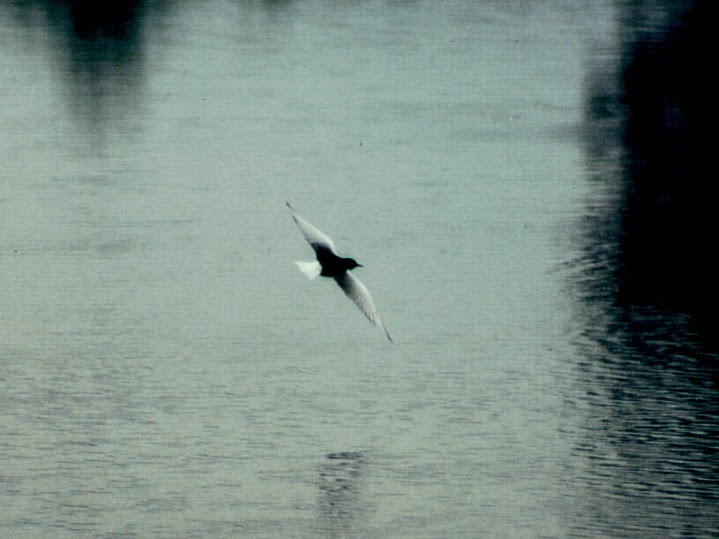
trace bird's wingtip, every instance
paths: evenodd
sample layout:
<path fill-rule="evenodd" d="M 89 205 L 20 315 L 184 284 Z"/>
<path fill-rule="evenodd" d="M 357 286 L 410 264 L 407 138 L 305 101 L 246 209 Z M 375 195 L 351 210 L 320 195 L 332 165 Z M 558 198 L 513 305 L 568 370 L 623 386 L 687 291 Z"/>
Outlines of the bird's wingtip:
<path fill-rule="evenodd" d="M 382 322 L 381 321 L 377 324 L 384 333 L 389 341 L 389 342 L 394 344 L 394 341 L 391 336 L 389 332 Z"/>

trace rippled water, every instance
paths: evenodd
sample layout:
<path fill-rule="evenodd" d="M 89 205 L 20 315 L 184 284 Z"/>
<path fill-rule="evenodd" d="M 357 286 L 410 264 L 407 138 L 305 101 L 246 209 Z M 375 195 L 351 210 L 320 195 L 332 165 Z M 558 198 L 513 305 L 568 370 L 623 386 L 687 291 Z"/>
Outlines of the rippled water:
<path fill-rule="evenodd" d="M 119 2 L 107 13 L 76 3 L 0 1 L 0 156 L 0 278 L 0 536 L 490 537 L 719 536 L 716 351 L 693 313 L 668 302 L 621 301 L 623 182 L 621 72 L 641 17 L 626 3 L 526 2 L 515 8 L 492 2 Z M 291 262 L 312 254 L 284 207 L 287 200 L 365 266 L 357 273 L 371 291 L 396 344 L 389 344 L 331 282 L 307 282 Z M 657 15 L 646 24 L 661 30 L 667 22 Z"/>

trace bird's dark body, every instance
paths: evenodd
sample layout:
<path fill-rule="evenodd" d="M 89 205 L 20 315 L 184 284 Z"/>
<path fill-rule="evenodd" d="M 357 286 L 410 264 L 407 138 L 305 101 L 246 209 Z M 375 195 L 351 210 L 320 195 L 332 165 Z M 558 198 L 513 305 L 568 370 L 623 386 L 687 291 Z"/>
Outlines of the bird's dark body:
<path fill-rule="evenodd" d="M 381 320 L 368 290 L 349 270 L 363 266 L 352 258 L 346 258 L 338 256 L 333 242 L 330 238 L 296 213 L 288 201 L 286 204 L 292 213 L 293 220 L 297 224 L 305 238 L 315 252 L 317 263 L 296 262 L 297 266 L 308 278 L 312 279 L 318 276 L 318 268 L 320 276 L 334 279 L 338 286 L 369 320 L 383 330 L 388 340 L 392 343 L 392 338 Z"/>
<path fill-rule="evenodd" d="M 336 278 L 341 276 L 347 271 L 351 270 L 361 265 L 356 262 L 353 258 L 344 258 L 337 255 L 330 249 L 325 246 L 318 244 L 312 244 L 315 251 L 317 260 L 321 266 L 321 271 L 320 275 L 325 277 Z"/>

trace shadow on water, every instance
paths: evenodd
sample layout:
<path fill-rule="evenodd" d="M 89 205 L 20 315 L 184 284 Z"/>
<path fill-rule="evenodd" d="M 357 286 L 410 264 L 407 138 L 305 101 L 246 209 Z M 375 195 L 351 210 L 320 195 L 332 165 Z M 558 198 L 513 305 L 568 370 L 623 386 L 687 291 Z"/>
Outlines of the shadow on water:
<path fill-rule="evenodd" d="M 319 469 L 318 532 L 327 537 L 344 537 L 351 536 L 360 531 L 358 525 L 361 518 L 366 509 L 362 494 L 362 482 L 366 469 L 366 458 L 361 452 L 336 452 L 327 454 Z"/>
<path fill-rule="evenodd" d="M 709 148 L 707 110 L 711 108 L 706 70 L 697 60 L 706 54 L 710 19 L 697 2 L 618 2 L 619 50 L 594 63 L 586 83 L 585 149 L 587 173 L 594 192 L 588 201 L 577 280 L 581 330 L 577 340 L 580 393 L 575 403 L 583 415 L 575 451 L 579 464 L 573 475 L 583 495 L 577 497 L 579 535 L 676 535 L 719 534 L 719 403 L 717 399 L 719 360 L 716 325 L 717 271 L 711 259 L 716 248 L 716 220 L 710 207 Z"/>

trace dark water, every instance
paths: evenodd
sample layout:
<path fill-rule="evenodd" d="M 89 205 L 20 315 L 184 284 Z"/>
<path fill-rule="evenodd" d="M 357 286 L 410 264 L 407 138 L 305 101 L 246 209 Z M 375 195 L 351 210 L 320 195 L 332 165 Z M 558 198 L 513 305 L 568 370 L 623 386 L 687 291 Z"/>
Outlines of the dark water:
<path fill-rule="evenodd" d="M 513 7 L 499 2 L 184 2 L 136 0 L 99 7 L 87 2 L 0 1 L 0 157 L 0 536 L 201 537 L 718 537 L 719 455 L 714 271 L 710 270 L 716 232 L 708 206 L 706 115 L 708 85 L 687 60 L 704 52 L 709 18 L 689 2 L 525 2 Z M 331 283 L 306 282 L 291 262 L 310 253 L 283 206 L 287 200 L 334 239 L 341 253 L 354 256 L 396 343 L 392 346 Z"/>
<path fill-rule="evenodd" d="M 578 310 L 582 326 L 578 349 L 585 357 L 577 363 L 589 411 L 583 440 L 574 449 L 588 462 L 583 475 L 593 492 L 586 506 L 596 528 L 579 527 L 585 533 L 606 535 L 717 536 L 716 512 L 719 463 L 717 444 L 719 403 L 717 399 L 716 279 L 709 260 L 716 228 L 707 205 L 710 186 L 705 175 L 708 153 L 702 134 L 707 127 L 702 108 L 710 106 L 694 59 L 703 54 L 709 34 L 703 6 L 660 2 L 637 3 L 625 2 L 617 5 L 618 41 L 616 54 L 596 57 L 588 74 L 585 123 L 587 177 L 593 186 L 584 220 L 584 253 L 575 290 L 582 301 Z"/>

